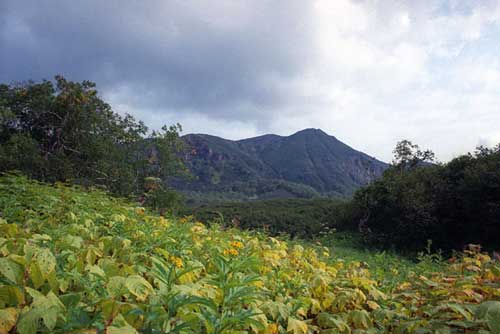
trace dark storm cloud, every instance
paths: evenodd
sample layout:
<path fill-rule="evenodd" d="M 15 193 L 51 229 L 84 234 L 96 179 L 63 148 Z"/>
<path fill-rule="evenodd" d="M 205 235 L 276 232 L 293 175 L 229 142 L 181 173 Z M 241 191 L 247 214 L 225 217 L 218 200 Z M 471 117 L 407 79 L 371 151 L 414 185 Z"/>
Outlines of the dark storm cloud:
<path fill-rule="evenodd" d="M 61 73 L 70 80 L 94 80 L 105 99 L 119 112 L 129 112 L 153 128 L 180 121 L 186 132 L 203 132 L 234 139 L 267 133 L 287 135 L 306 127 L 321 128 L 359 149 L 386 160 L 391 160 L 391 148 L 397 140 L 408 138 L 446 158 L 473 148 L 478 142 L 495 144 L 499 141 L 500 69 L 500 3 L 496 0 L 425 0 L 419 1 L 317 0 L 0 0 L 0 82 L 48 79 Z"/>
<path fill-rule="evenodd" d="M 186 110 L 205 113 L 217 118 L 254 118 L 253 111 L 273 108 L 287 101 L 288 97 L 285 92 L 272 84 L 274 79 L 285 82 L 301 74 L 309 58 L 312 40 L 308 16 L 309 7 L 305 1 L 285 1 L 272 1 L 248 2 L 176 1 L 15 1 L 3 0 L 0 9 L 0 82 L 50 78 L 59 73 L 73 80 L 93 80 L 104 93 L 126 92 L 123 102 L 134 108 L 153 110 Z"/>

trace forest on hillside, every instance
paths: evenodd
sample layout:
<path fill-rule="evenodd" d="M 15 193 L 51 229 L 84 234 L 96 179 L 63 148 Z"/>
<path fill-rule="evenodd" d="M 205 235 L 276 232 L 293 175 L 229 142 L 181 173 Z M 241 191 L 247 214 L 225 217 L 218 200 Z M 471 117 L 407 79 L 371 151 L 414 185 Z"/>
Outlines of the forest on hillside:
<path fill-rule="evenodd" d="M 312 237 L 338 230 L 355 232 L 369 245 L 382 248 L 393 248 L 410 253 L 420 251 L 432 243 L 432 250 L 460 250 L 470 243 L 482 245 L 486 250 L 495 251 L 499 249 L 500 221 L 500 145 L 492 148 L 478 147 L 475 152 L 460 156 L 445 163 L 435 163 L 432 151 L 423 151 L 416 145 L 404 139 L 394 149 L 395 160 L 379 179 L 357 190 L 352 197 L 343 199 L 315 198 L 308 200 L 277 200 L 242 203 L 216 203 L 195 207 L 186 207 L 180 194 L 173 190 L 168 181 L 172 177 L 190 177 L 181 157 L 187 148 L 180 139 L 181 125 L 164 126 L 161 131 L 149 131 L 145 124 L 129 115 L 119 115 L 99 95 L 93 82 L 72 82 L 58 75 L 54 81 L 30 82 L 18 84 L 0 84 L 0 172 L 17 171 L 44 182 L 63 182 L 100 187 L 116 196 L 127 197 L 161 212 L 191 213 L 203 221 L 220 220 L 245 229 L 262 229 L 274 234 L 284 233 L 294 237 Z"/>

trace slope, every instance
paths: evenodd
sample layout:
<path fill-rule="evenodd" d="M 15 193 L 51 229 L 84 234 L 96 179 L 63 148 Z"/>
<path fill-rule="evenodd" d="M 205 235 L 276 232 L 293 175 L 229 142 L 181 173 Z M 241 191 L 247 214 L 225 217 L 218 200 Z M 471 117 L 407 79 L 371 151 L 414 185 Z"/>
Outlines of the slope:
<path fill-rule="evenodd" d="M 348 262 L 330 255 L 328 248 L 271 238 L 263 234 L 224 229 L 215 223 L 209 226 L 184 218 L 179 220 L 157 216 L 124 201 L 108 197 L 104 193 L 61 185 L 49 186 L 30 181 L 24 178 L 8 176 L 0 178 L 0 279 L 0 332 L 25 334 L 46 333 L 173 333 L 240 334 L 291 333 L 295 334 L 318 333 L 449 333 L 464 329 L 468 332 L 495 333 L 498 323 L 495 318 L 500 306 L 500 267 L 485 254 L 470 251 L 437 272 L 422 272 L 418 266 L 402 280 L 396 280 L 397 264 L 388 270 L 384 280 L 379 279 L 380 268 L 368 269 L 366 263 Z"/>

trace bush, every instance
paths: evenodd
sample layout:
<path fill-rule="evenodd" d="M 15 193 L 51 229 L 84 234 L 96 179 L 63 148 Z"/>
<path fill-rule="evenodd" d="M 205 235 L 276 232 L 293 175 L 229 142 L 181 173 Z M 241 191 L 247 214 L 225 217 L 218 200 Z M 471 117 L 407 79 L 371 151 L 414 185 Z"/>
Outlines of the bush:
<path fill-rule="evenodd" d="M 359 220 L 368 241 L 388 247 L 393 246 L 404 250 L 415 251 L 424 249 L 429 239 L 436 247 L 444 250 L 461 249 L 469 243 L 480 244 L 488 250 L 499 250 L 498 237 L 500 233 L 500 148 L 491 149 L 480 148 L 473 154 L 464 155 L 444 164 L 422 164 L 407 168 L 396 165 L 386 171 L 381 179 L 358 191 L 353 198 Z"/>

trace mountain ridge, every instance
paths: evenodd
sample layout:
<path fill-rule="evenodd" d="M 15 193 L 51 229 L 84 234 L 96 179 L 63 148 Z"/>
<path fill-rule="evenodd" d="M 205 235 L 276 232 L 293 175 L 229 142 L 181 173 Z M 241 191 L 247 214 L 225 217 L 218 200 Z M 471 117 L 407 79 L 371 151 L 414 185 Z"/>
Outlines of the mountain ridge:
<path fill-rule="evenodd" d="M 322 196 L 346 197 L 351 195 L 356 189 L 378 178 L 387 167 L 387 164 L 351 147 L 320 129 L 308 128 L 287 136 L 269 134 L 238 140 L 231 140 L 207 134 L 188 134 L 181 137 L 189 148 L 183 160 L 194 177 L 192 180 L 172 179 L 171 183 L 173 187 L 182 192 L 189 198 L 203 197 L 207 195 L 218 200 L 239 200 L 281 198 L 304 198 Z"/>

